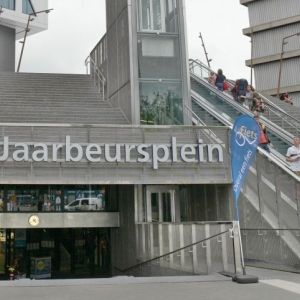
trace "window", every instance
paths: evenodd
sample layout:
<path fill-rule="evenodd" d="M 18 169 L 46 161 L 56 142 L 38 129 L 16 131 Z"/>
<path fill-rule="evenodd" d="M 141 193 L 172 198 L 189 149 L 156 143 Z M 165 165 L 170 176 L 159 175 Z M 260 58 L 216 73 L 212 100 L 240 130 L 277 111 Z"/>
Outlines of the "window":
<path fill-rule="evenodd" d="M 89 205 L 89 201 L 90 200 L 86 199 L 81 201 L 81 205 Z"/>
<path fill-rule="evenodd" d="M 34 8 L 30 0 L 23 0 L 22 7 L 22 12 L 25 14 L 33 14 L 34 12 Z"/>
<path fill-rule="evenodd" d="M 12 10 L 15 10 L 15 0 L 0 0 L 0 6 L 2 6 L 4 8 Z"/>
<path fill-rule="evenodd" d="M 68 206 L 74 207 L 72 206 L 78 206 L 79 204 L 79 200 L 77 200 L 75 201 Z"/>
<path fill-rule="evenodd" d="M 139 8 L 138 12 L 139 16 L 139 31 L 156 32 L 176 32 L 177 25 L 176 6 L 176 0 L 139 0 Z"/>
<path fill-rule="evenodd" d="M 182 100 L 181 83 L 172 83 L 164 82 L 160 83 L 154 82 L 141 82 L 140 85 L 140 92 L 141 114 L 141 124 L 158 125 L 179 125 L 183 124 L 183 113 Z"/>
<path fill-rule="evenodd" d="M 175 80 L 173 79 L 181 80 L 181 56 L 180 52 L 179 39 L 173 36 L 171 37 L 157 37 L 140 35 L 138 42 L 138 49 L 139 77 L 142 79 L 151 79 L 158 78 Z"/>

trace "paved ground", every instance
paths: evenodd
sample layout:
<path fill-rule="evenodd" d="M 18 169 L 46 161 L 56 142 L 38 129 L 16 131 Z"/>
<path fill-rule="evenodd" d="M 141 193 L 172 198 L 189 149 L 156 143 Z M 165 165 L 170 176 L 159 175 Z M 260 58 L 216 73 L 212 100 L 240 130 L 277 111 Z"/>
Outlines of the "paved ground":
<path fill-rule="evenodd" d="M 230 299 L 249 300 L 283 300 L 300 300 L 300 275 L 288 273 L 255 269 L 248 269 L 248 273 L 255 274 L 260 277 L 260 284 L 242 285 L 234 283 L 229 279 L 220 275 L 208 276 L 146 278 L 140 278 L 120 277 L 109 279 L 73 280 L 45 280 L 41 281 L 29 280 L 21 280 L 10 282 L 0 282 L 0 299 L 19 300 L 33 300 L 37 299 L 48 300 L 97 300 L 101 299 L 110 300 L 135 300 L 139 299 L 148 300 L 212 300 Z"/>

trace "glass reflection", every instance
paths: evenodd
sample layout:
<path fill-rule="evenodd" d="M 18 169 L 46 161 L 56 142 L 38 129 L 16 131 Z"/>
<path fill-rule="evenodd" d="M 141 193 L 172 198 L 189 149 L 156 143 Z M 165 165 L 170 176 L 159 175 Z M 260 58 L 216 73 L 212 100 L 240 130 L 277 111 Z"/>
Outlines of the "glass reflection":
<path fill-rule="evenodd" d="M 105 187 L 97 186 L 41 186 L 37 187 L 20 186 L 16 187 L 6 187 L 0 190 L 0 211 L 15 212 L 60 212 L 64 211 L 68 212 L 97 211 L 107 211 L 108 208 L 105 197 Z"/>
<path fill-rule="evenodd" d="M 178 125 L 183 124 L 183 112 L 182 101 L 181 84 L 155 83 L 141 83 L 140 86 L 141 115 L 141 124 L 162 125 Z"/>
<path fill-rule="evenodd" d="M 2 6 L 4 8 L 12 10 L 15 10 L 15 0 L 0 0 L 0 6 Z"/>
<path fill-rule="evenodd" d="M 23 0 L 22 5 L 22 12 L 25 14 L 30 14 L 34 13 L 34 10 L 30 1 L 28 0 Z"/>

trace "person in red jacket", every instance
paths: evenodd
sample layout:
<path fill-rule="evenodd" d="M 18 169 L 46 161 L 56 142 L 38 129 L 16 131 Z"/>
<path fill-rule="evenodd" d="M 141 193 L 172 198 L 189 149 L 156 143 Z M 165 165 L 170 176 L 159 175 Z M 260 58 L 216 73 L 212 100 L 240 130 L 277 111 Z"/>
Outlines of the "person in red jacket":
<path fill-rule="evenodd" d="M 256 111 L 254 111 L 254 118 L 258 124 L 260 129 L 259 144 L 258 146 L 260 147 L 269 153 L 270 153 L 270 149 L 269 147 L 270 141 L 267 134 L 266 126 L 260 121 L 258 112 Z"/>

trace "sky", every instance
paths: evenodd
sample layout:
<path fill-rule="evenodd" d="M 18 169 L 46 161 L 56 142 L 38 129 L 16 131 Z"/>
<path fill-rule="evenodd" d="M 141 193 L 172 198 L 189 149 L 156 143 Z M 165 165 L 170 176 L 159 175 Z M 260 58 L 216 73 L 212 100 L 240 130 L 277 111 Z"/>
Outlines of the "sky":
<path fill-rule="evenodd" d="M 49 0 L 49 8 L 55 8 L 49 15 L 49 28 L 45 31 L 29 37 L 26 43 L 21 69 L 22 72 L 76 73 L 85 73 L 84 60 L 106 31 L 105 14 L 105 0 Z M 247 7 L 240 5 L 239 0 L 186 0 L 187 29 L 189 54 L 190 58 L 199 59 L 205 62 L 205 57 L 198 32 L 202 33 L 209 57 L 212 61 L 211 65 L 213 69 L 222 68 L 227 77 L 233 79 L 250 77 L 250 69 L 245 66 L 245 60 L 250 58 L 250 39 L 242 35 L 242 29 L 249 26 Z M 18 61 L 20 46 L 18 42 L 16 58 Z"/>

